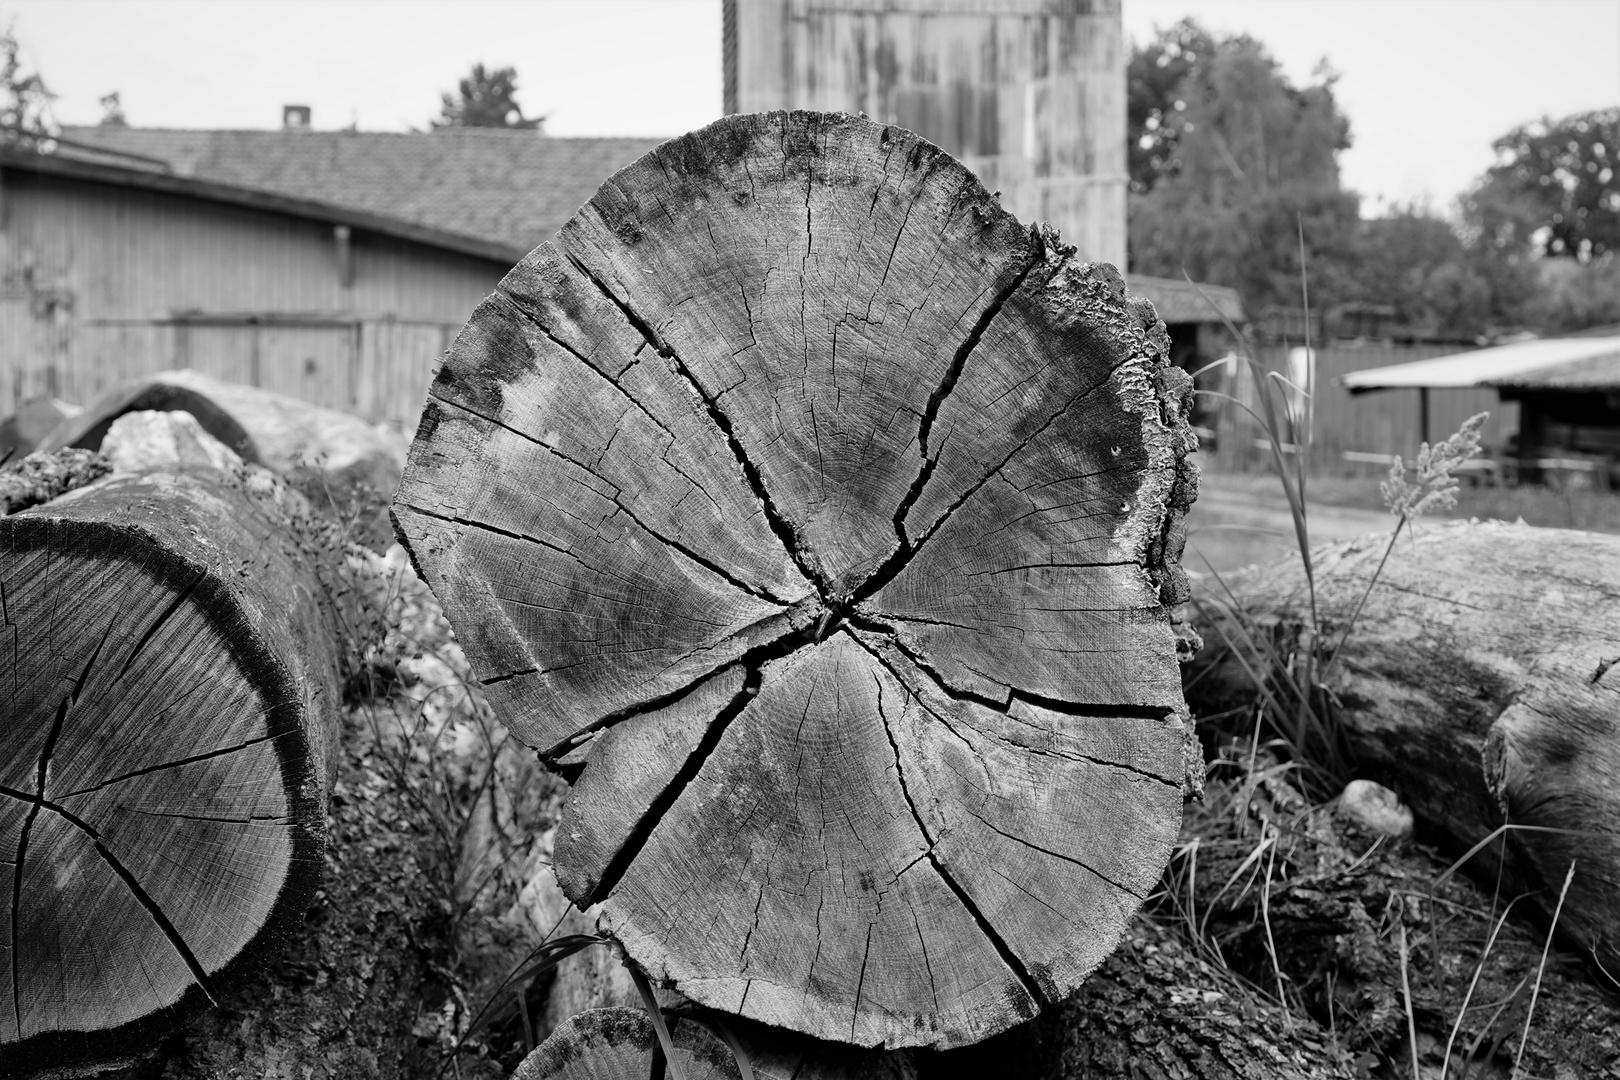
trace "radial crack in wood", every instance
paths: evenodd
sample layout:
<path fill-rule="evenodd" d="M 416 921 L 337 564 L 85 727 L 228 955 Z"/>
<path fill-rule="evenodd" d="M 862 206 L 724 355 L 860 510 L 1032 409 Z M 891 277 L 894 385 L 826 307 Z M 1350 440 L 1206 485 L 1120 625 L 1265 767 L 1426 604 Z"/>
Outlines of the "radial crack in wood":
<path fill-rule="evenodd" d="M 1051 231 L 1019 226 L 961 165 L 911 133 L 847 116 L 796 113 L 733 117 L 665 145 L 613 178 L 561 232 L 518 265 L 460 335 L 435 382 L 395 509 L 397 528 L 444 606 L 500 716 L 574 781 L 555 852 L 559 880 L 576 903 L 602 902 L 602 919 L 637 962 L 704 1005 L 856 1045 L 956 1045 L 984 1038 L 1067 996 L 1108 953 L 1166 863 L 1196 767 L 1167 606 L 1185 598 L 1180 521 L 1196 492 L 1186 375 L 1167 367 L 1164 327 L 1110 267 L 1082 263 Z"/>
<path fill-rule="evenodd" d="M 241 493 L 225 483 L 186 477 L 115 478 L 0 522 L 0 592 L 10 647 L 0 648 L 0 686 L 7 697 L 7 757 L 0 765 L 0 842 L 9 865 L 0 958 L 0 1061 L 40 1065 L 127 1049 L 163 1032 L 253 970 L 254 963 L 296 923 L 318 883 L 327 773 L 337 735 L 336 641 L 295 545 Z"/>
<path fill-rule="evenodd" d="M 919 427 L 937 390 L 949 384 L 960 346 L 1041 258 L 1042 248 L 952 157 L 898 128 L 818 119 L 768 126 L 725 121 L 702 138 L 677 139 L 614 177 L 560 233 L 559 245 L 653 331 L 652 342 L 678 357 L 705 397 L 718 403 L 798 538 L 820 582 L 832 595 L 845 595 L 899 543 L 890 523 L 923 463 Z"/>
<path fill-rule="evenodd" d="M 937 838 L 931 854 L 1001 938 L 1047 1002 L 1058 1002 L 1111 952 L 1135 910 L 1158 881 L 1177 835 L 1183 766 L 1180 745 L 1164 738 L 1165 720 L 1124 716 L 1074 716 L 1017 701 L 1006 713 L 943 693 L 888 642 L 863 633 L 857 636 L 890 677 L 877 703 L 912 805 L 929 836 Z"/>
<path fill-rule="evenodd" d="M 885 694 L 898 704 L 905 691 L 847 632 L 842 632 L 766 666 L 760 691 L 728 729 L 701 770 L 653 830 L 643 850 L 603 905 L 602 921 L 655 976 L 671 979 L 705 1004 L 797 1030 L 832 1031 L 842 1040 L 868 1046 L 892 1038 L 896 1029 L 923 1034 L 984 1028 L 1011 1008 L 1020 1019 L 1035 1015 L 1034 997 L 929 857 L 934 844 L 905 789 L 879 706 Z M 735 955 L 706 943 L 737 942 Z M 688 899 L 699 894 L 701 909 L 688 909 Z M 950 958 L 936 970 L 930 957 Z"/>

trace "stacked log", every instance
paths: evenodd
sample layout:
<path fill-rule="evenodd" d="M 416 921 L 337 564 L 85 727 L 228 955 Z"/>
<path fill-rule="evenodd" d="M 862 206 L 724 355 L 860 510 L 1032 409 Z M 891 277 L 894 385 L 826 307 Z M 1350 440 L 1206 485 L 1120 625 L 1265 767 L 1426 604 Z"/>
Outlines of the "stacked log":
<path fill-rule="evenodd" d="M 244 979 L 295 930 L 319 883 L 326 802 L 340 725 L 338 638 L 310 557 L 269 502 L 221 472 L 113 477 L 0 521 L 0 694 L 5 695 L 7 752 L 0 766 L 0 852 L 4 853 L 7 918 L 0 918 L 0 1059 L 6 1072 L 139 1050 Z"/>

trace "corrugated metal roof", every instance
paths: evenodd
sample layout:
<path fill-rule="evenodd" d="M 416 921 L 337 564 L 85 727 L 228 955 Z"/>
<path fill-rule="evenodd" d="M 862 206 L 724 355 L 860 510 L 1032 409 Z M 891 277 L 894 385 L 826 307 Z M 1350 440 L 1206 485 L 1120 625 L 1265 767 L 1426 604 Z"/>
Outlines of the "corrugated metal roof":
<path fill-rule="evenodd" d="M 1404 388 L 1456 388 L 1486 386 L 1539 385 L 1524 380 L 1535 379 L 1571 365 L 1598 364 L 1607 356 L 1615 376 L 1605 381 L 1571 383 L 1571 387 L 1620 386 L 1620 337 L 1606 337 L 1538 339 L 1350 373 L 1339 380 L 1352 394 L 1381 389 Z"/>
<path fill-rule="evenodd" d="M 1620 389 L 1620 338 L 1615 338 L 1616 345 L 1605 352 L 1540 370 L 1490 380 L 1485 385 L 1504 388 L 1509 387 L 1530 389 L 1541 388 L 1559 390 L 1608 389 Z"/>
<path fill-rule="evenodd" d="M 86 155 L 91 147 L 117 155 L 136 155 L 120 165 L 151 168 L 162 161 L 175 176 L 241 187 L 383 216 L 525 252 L 549 238 L 615 172 L 632 163 L 665 140 L 654 138 L 558 138 L 527 131 L 480 128 L 443 128 L 424 133 L 259 130 L 242 131 L 64 126 L 62 156 Z"/>
<path fill-rule="evenodd" d="M 1184 280 L 1130 274 L 1125 276 L 1129 291 L 1152 301 L 1159 316 L 1165 323 L 1219 323 L 1224 319 L 1236 325 L 1244 322 L 1245 316 L 1240 295 L 1235 289 L 1213 285 L 1190 283 Z"/>

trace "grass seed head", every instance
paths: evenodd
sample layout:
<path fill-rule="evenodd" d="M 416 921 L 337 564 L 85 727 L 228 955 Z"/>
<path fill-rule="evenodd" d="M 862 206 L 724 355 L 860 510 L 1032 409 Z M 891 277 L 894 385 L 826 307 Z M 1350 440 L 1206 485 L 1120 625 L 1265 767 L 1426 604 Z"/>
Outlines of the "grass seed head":
<path fill-rule="evenodd" d="M 1431 447 L 1427 442 L 1421 444 L 1417 457 L 1415 479 L 1411 483 L 1406 480 L 1404 461 L 1398 455 L 1393 459 L 1388 477 L 1380 486 L 1385 505 L 1394 515 L 1411 521 L 1426 513 L 1449 510 L 1456 505 L 1455 493 L 1460 486 L 1452 472 L 1479 452 L 1482 427 L 1489 413 L 1479 413 L 1465 421 L 1458 431 L 1442 442 Z"/>

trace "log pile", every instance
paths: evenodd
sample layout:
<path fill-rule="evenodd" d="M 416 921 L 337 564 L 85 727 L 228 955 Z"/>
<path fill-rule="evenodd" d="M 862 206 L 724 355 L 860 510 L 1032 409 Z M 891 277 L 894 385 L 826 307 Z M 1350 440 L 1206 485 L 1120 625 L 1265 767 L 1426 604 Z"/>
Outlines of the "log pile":
<path fill-rule="evenodd" d="M 397 529 L 451 621 L 500 719 L 574 781 L 555 859 L 564 890 L 580 906 L 601 902 L 604 923 L 651 976 L 709 1007 L 856 1046 L 959 1045 L 986 1038 L 1065 998 L 1109 953 L 1163 868 L 1200 765 L 1181 694 L 1169 605 L 1185 599 L 1180 520 L 1194 496 L 1187 378 L 1167 365 L 1164 327 L 1109 266 L 1083 263 L 1049 231 L 1021 227 L 962 165 L 913 134 L 853 117 L 799 113 L 733 117 L 667 144 L 611 179 L 559 234 L 520 263 L 468 322 L 434 382 L 394 509 Z"/>

